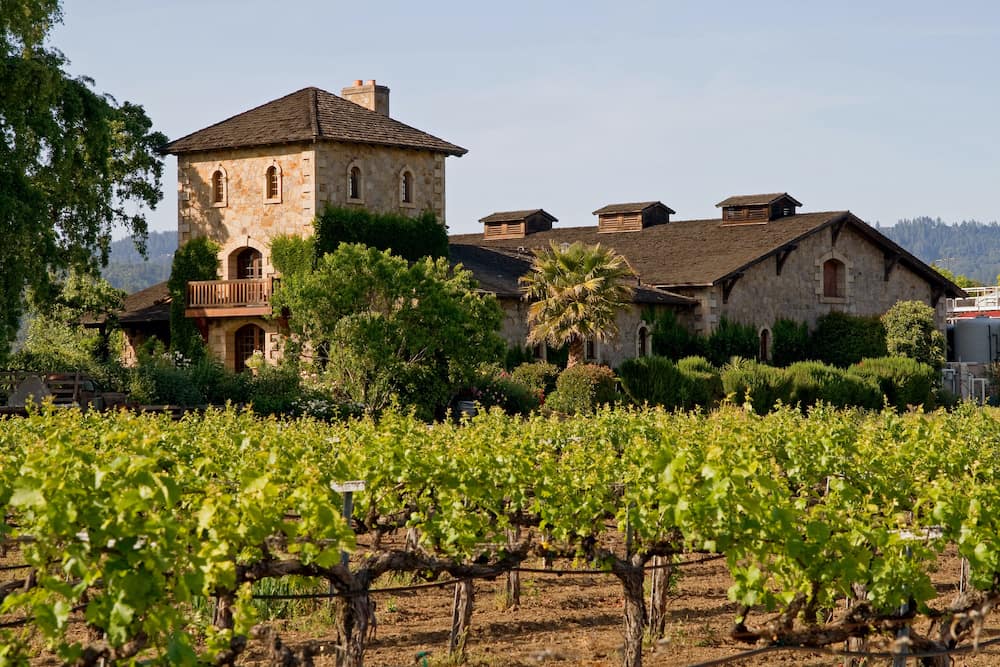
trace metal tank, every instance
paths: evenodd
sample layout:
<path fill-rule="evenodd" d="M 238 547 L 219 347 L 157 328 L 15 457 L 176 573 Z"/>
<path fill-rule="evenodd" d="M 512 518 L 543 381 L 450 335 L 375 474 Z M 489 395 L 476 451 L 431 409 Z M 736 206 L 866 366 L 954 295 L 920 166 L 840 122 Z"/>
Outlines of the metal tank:
<path fill-rule="evenodd" d="M 973 363 L 990 363 L 1000 357 L 1000 318 L 976 317 L 978 318 L 959 318 L 954 321 L 954 360 L 958 362 Z"/>

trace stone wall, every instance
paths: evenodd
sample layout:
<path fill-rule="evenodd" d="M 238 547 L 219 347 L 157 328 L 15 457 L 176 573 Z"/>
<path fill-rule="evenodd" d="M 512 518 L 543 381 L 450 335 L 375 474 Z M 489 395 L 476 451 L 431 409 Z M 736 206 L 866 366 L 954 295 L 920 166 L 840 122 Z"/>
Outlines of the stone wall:
<path fill-rule="evenodd" d="M 888 282 L 884 280 L 885 263 L 882 251 L 850 227 L 845 225 L 834 244 L 831 229 L 823 230 L 802 240 L 785 260 L 780 277 L 776 272 L 776 259 L 772 257 L 749 268 L 735 284 L 729 296 L 728 303 L 724 303 L 721 285 L 702 292 L 699 297 L 708 309 L 708 330 L 714 329 L 721 317 L 762 328 L 770 328 L 776 319 L 785 318 L 814 325 L 819 316 L 835 311 L 862 316 L 879 316 L 898 301 L 915 300 L 931 304 L 932 288 L 923 278 L 898 263 L 892 270 Z M 823 263 L 831 258 L 843 261 L 846 271 L 844 298 L 823 297 Z M 936 310 L 936 319 L 940 330 L 945 328 L 945 298 L 940 298 Z M 777 220 L 768 224 L 782 224 Z"/>
<path fill-rule="evenodd" d="M 235 370 L 235 334 L 237 330 L 246 324 L 253 324 L 264 330 L 265 349 L 261 350 L 265 359 L 270 363 L 274 363 L 281 357 L 284 336 L 288 332 L 283 330 L 278 320 L 269 320 L 259 317 L 229 317 L 208 319 L 208 335 L 207 346 L 212 356 L 222 361 L 226 368 L 230 370 Z"/>
<path fill-rule="evenodd" d="M 265 277 L 275 275 L 270 259 L 270 240 L 279 235 L 308 235 L 312 233 L 312 221 L 316 213 L 314 166 L 315 153 L 311 144 L 304 144 L 186 154 L 178 155 L 178 240 L 181 245 L 192 238 L 207 236 L 220 245 L 220 279 L 230 279 L 238 277 L 229 274 L 229 258 L 236 251 L 248 246 L 259 250 L 263 256 Z M 265 174 L 272 164 L 280 170 L 280 191 L 277 200 L 267 201 L 265 193 Z M 213 202 L 212 177 L 215 170 L 221 170 L 225 176 L 225 198 L 221 205 Z"/>
<path fill-rule="evenodd" d="M 644 318 L 644 314 L 650 306 L 634 304 L 619 313 L 617 320 L 619 335 L 615 340 L 605 343 L 595 342 L 594 349 L 595 357 L 589 362 L 603 364 L 615 368 L 627 359 L 639 356 L 639 329 L 644 326 L 647 330 L 647 352 L 651 352 L 652 322 L 647 322 Z M 527 323 L 527 303 L 517 299 L 504 298 L 498 300 L 504 312 L 500 334 L 509 346 L 517 345 L 523 347 L 527 345 L 526 341 L 529 329 Z M 679 323 L 690 328 L 694 326 L 695 311 L 691 308 L 671 308 L 675 313 Z M 654 311 L 671 307 L 655 306 Z"/>
<path fill-rule="evenodd" d="M 320 213 L 326 205 L 349 207 L 358 206 L 375 212 L 414 215 L 424 210 L 432 210 L 443 225 L 445 218 L 445 155 L 431 152 L 382 146 L 325 142 L 316 146 L 316 163 L 317 183 L 316 212 Z M 412 172 L 414 190 L 411 203 L 402 202 L 401 181 L 404 170 Z M 349 176 L 353 167 L 357 167 L 361 174 L 361 198 L 350 199 Z"/>

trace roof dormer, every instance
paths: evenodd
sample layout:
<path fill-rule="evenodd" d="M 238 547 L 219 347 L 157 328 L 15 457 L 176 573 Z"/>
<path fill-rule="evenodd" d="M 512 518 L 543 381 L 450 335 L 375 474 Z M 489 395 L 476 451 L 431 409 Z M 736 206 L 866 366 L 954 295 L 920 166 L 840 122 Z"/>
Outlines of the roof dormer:
<path fill-rule="evenodd" d="M 484 224 L 484 239 L 504 239 L 523 238 L 528 234 L 551 230 L 553 222 L 558 221 L 555 217 L 541 209 L 525 210 L 493 213 L 479 220 Z"/>
<path fill-rule="evenodd" d="M 787 193 L 763 194 L 732 196 L 715 205 L 722 208 L 722 216 L 723 224 L 744 224 L 765 223 L 772 220 L 793 215 L 802 204 Z"/>
<path fill-rule="evenodd" d="M 640 231 L 646 227 L 669 222 L 669 216 L 676 212 L 657 200 L 649 202 L 642 202 L 606 205 L 592 213 L 598 216 L 598 233 L 604 233 L 630 231 Z"/>

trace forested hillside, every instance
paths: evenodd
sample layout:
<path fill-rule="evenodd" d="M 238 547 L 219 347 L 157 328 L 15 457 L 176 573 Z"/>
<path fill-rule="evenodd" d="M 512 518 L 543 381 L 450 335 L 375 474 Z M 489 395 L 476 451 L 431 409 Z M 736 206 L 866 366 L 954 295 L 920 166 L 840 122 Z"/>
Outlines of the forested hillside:
<path fill-rule="evenodd" d="M 997 222 L 985 223 L 974 221 L 964 221 L 954 224 L 947 224 L 939 218 L 920 217 L 912 219 L 902 219 L 892 227 L 879 227 L 880 231 L 927 263 L 935 263 L 957 274 L 961 274 L 987 285 L 996 284 L 1000 268 L 1000 226 Z"/>
<path fill-rule="evenodd" d="M 165 280 L 169 277 L 173 254 L 177 246 L 177 235 L 175 231 L 149 232 L 147 244 L 147 259 L 143 259 L 136 249 L 131 237 L 112 242 L 109 263 L 102 271 L 102 276 L 115 287 L 131 293 Z"/>

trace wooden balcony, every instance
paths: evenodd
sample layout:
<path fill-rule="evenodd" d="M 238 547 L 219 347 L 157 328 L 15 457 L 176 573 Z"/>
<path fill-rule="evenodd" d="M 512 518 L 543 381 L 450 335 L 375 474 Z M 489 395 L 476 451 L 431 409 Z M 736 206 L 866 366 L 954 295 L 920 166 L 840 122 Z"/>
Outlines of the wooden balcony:
<path fill-rule="evenodd" d="M 270 315 L 272 311 L 271 306 L 271 297 L 276 281 L 273 277 L 262 279 L 249 279 L 202 281 L 188 282 L 186 317 L 225 317 Z"/>

